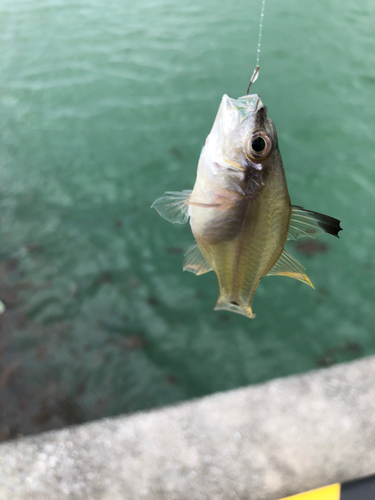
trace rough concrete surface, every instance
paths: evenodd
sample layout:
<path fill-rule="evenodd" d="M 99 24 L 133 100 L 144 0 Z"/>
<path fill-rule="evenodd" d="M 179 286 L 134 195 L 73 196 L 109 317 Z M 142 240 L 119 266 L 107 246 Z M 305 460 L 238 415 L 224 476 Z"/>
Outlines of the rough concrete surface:
<path fill-rule="evenodd" d="M 9 442 L 0 446 L 0 499 L 57 500 L 63 499 L 114 500 L 152 499 L 191 500 L 210 499 L 273 500 L 288 495 L 335 482 L 348 480 L 375 472 L 375 356 L 302 375 L 275 380 L 259 385 L 215 395 L 169 408 L 105 420 Z"/>

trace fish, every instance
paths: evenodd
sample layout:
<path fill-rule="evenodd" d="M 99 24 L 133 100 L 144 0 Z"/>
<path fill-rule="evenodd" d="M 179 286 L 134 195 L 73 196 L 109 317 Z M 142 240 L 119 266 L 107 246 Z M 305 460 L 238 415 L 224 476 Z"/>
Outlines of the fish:
<path fill-rule="evenodd" d="M 200 275 L 214 270 L 219 286 L 219 297 L 214 309 L 231 311 L 251 318 L 255 317 L 252 306 L 254 295 L 262 278 L 277 275 L 291 277 L 314 288 L 302 265 L 283 248 L 287 240 L 297 240 L 303 237 L 315 238 L 324 233 L 337 237 L 341 227 L 338 219 L 291 204 L 275 126 L 268 116 L 268 110 L 257 93 L 234 99 L 225 94 L 222 98 L 212 129 L 207 138 L 199 158 L 196 179 L 193 189 L 179 192 L 167 192 L 152 204 L 161 216 L 170 222 L 182 224 L 189 221 L 195 241 L 184 256 L 183 270 Z"/>

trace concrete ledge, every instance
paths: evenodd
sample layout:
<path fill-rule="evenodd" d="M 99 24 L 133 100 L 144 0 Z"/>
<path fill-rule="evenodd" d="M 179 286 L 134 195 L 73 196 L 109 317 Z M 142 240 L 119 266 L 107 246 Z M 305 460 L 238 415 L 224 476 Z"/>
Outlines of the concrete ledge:
<path fill-rule="evenodd" d="M 173 407 L 130 416 L 110 419 L 10 442 L 0 446 L 0 498 L 16 500 L 104 499 L 109 500 L 163 499 L 174 500 L 227 499 L 270 500 L 327 484 L 344 481 L 375 472 L 375 356 L 326 369 L 212 396 Z"/>

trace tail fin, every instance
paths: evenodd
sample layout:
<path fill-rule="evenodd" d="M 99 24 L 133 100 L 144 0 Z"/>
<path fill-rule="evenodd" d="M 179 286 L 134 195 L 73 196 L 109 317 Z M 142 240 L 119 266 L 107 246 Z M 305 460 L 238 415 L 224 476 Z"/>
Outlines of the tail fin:
<path fill-rule="evenodd" d="M 244 305 L 234 300 L 230 300 L 230 298 L 220 296 L 214 309 L 215 310 L 225 310 L 237 313 L 245 316 L 252 319 L 255 318 L 255 314 L 253 314 L 251 305 Z"/>

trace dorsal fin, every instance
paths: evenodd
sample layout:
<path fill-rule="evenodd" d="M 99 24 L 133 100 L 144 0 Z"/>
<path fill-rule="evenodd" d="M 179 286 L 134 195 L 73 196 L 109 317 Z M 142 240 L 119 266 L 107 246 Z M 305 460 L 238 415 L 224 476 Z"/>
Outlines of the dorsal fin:
<path fill-rule="evenodd" d="M 161 216 L 172 223 L 176 223 L 183 224 L 187 222 L 189 217 L 188 212 L 188 202 L 190 198 L 192 191 L 190 190 L 185 190 L 181 192 L 167 192 L 161 197 L 154 201 L 151 208 L 155 208 Z"/>
<path fill-rule="evenodd" d="M 303 237 L 315 238 L 324 233 L 327 233 L 332 235 L 338 237 L 338 232 L 343 229 L 340 226 L 340 221 L 334 218 L 319 213 L 306 210 L 299 206 L 292 206 L 291 218 L 288 233 L 288 240 L 296 240 Z"/>
<path fill-rule="evenodd" d="M 197 244 L 196 243 L 190 247 L 186 253 L 183 264 L 183 270 L 191 272 L 197 275 L 204 274 L 212 270 L 212 269 L 201 252 Z"/>
<path fill-rule="evenodd" d="M 284 249 L 278 261 L 270 271 L 267 276 L 276 275 L 281 275 L 290 277 L 298 280 L 305 283 L 313 288 L 314 288 L 309 278 L 305 273 L 305 268 L 292 256 L 287 252 Z"/>

